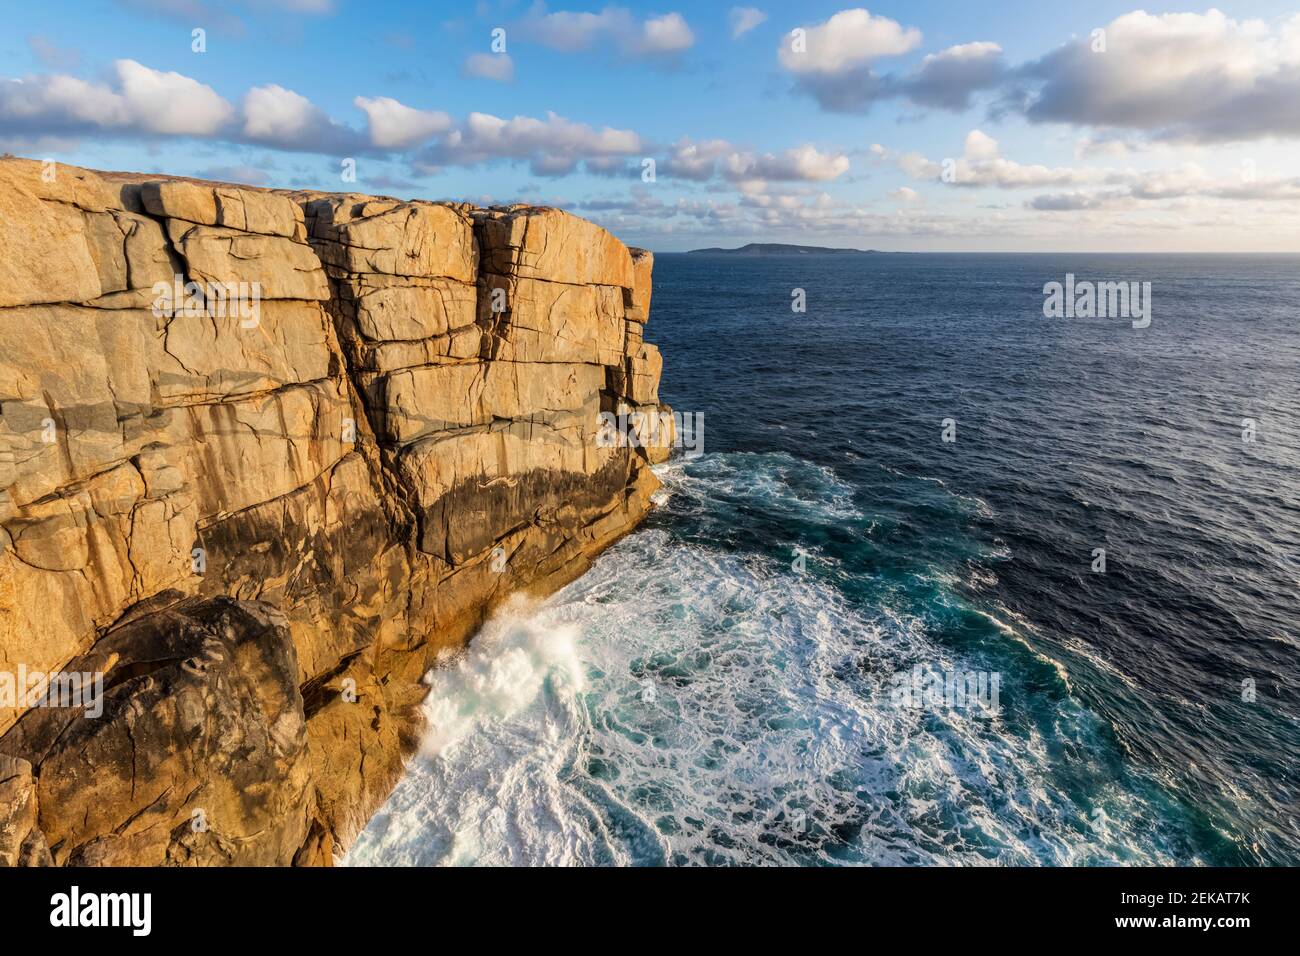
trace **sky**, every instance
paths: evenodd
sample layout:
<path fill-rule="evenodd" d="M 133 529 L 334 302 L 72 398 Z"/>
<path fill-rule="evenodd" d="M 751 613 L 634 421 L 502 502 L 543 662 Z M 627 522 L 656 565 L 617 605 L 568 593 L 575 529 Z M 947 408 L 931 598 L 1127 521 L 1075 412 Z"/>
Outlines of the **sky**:
<path fill-rule="evenodd" d="M 0 152 L 94 168 L 185 175 L 278 188 L 307 188 L 487 204 L 522 202 L 559 206 L 604 225 L 626 242 L 662 252 L 767 241 L 907 251 L 1300 251 L 1300 2 L 1225 3 L 1221 8 L 1123 2 L 887 2 L 862 8 L 840 2 L 756 3 L 417 2 L 413 0 L 2 0 L 7 31 L 0 38 Z"/>

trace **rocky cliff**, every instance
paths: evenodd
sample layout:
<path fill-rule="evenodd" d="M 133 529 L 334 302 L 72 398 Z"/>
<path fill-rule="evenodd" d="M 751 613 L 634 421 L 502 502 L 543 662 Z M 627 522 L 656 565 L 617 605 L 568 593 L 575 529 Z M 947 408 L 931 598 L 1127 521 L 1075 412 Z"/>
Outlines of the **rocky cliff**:
<path fill-rule="evenodd" d="M 553 209 L 405 202 L 359 195 L 274 192 L 212 183 L 108 173 L 0 159 L 0 864 L 325 864 L 351 841 L 392 787 L 417 736 L 422 677 L 441 651 L 463 645 L 491 610 L 513 592 L 548 593 L 584 572 L 592 556 L 638 523 L 657 484 L 649 468 L 667 450 L 601 435 L 601 413 L 658 412 L 659 353 L 641 339 L 651 300 L 651 254 L 627 248 L 598 226 Z"/>

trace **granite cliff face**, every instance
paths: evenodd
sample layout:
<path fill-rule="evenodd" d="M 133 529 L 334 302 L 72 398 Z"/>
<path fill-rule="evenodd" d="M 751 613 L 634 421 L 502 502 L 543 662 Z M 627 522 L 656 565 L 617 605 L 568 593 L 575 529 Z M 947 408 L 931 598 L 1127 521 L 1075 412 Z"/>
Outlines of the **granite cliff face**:
<path fill-rule="evenodd" d="M 658 412 L 659 352 L 641 338 L 651 299 L 651 254 L 626 248 L 600 227 L 553 209 L 404 202 L 358 195 L 291 193 L 0 160 L 0 864 L 329 864 L 392 787 L 417 736 L 421 679 L 440 651 L 465 643 L 492 608 L 516 591 L 547 594 L 582 573 L 593 555 L 638 523 L 657 484 L 648 466 L 668 454 L 600 434 L 601 412 Z M 68 694 L 67 674 L 101 678 L 98 706 Z M 46 692 L 26 693 L 34 672 L 59 673 Z"/>

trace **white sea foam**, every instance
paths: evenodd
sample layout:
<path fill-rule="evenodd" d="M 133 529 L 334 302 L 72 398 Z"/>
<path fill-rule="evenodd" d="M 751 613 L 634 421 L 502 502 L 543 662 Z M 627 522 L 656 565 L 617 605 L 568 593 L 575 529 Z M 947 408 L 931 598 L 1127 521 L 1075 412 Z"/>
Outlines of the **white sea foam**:
<path fill-rule="evenodd" d="M 398 788 L 358 841 L 346 862 L 401 864 L 833 863 L 1172 862 L 1168 854 L 1131 831 L 1143 811 L 1136 797 L 1103 784 L 1091 797 L 1104 812 L 1093 816 L 1054 789 L 1046 775 L 1049 744 L 1035 728 L 1012 735 L 1001 721 L 960 711 L 918 712 L 890 706 L 888 677 L 917 663 L 938 670 L 967 670 L 966 663 L 929 639 L 927 622 L 892 607 L 854 608 L 832 584 L 773 559 L 686 543 L 664 529 L 639 531 L 600 558 L 589 573 L 541 606 L 512 605 L 491 622 L 465 654 L 430 674 L 429 737 Z M 824 488 L 827 519 L 844 512 L 832 477 L 808 473 L 748 475 L 758 463 L 752 456 L 719 456 L 740 459 L 691 469 L 661 468 L 669 493 L 784 495 L 783 484 Z M 1083 730 L 1061 732 L 1068 745 L 1088 749 Z M 1023 691 L 1003 682 L 1004 699 Z M 807 498 L 785 507 L 813 507 Z"/>
<path fill-rule="evenodd" d="M 539 628 L 527 624 L 532 608 L 524 598 L 515 599 L 485 626 L 465 653 L 449 659 L 427 676 L 430 692 L 423 709 L 428 729 L 421 746 L 423 756 L 434 759 L 470 734 L 513 717 L 533 703 L 547 683 L 553 692 L 565 698 L 581 692 L 584 682 L 583 669 L 575 651 L 576 629 L 572 627 Z"/>
<path fill-rule="evenodd" d="M 424 708 L 429 730 L 402 783 L 367 828 L 345 862 L 411 865 L 445 864 L 578 863 L 590 858 L 592 836 L 586 828 L 572 824 L 583 816 L 560 781 L 576 740 L 585 733 L 581 704 L 586 670 L 577 653 L 575 627 L 562 623 L 551 625 L 534 621 L 529 606 L 521 600 L 501 611 L 478 635 L 468 651 L 429 674 L 430 693 Z"/>

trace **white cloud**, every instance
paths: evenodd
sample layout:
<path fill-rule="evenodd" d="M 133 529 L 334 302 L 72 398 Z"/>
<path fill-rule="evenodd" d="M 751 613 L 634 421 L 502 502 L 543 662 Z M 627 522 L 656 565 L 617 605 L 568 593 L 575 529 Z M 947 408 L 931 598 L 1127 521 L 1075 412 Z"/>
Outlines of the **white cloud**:
<path fill-rule="evenodd" d="M 750 193 L 764 190 L 768 181 L 793 182 L 827 182 L 838 178 L 850 169 L 850 161 L 844 153 L 824 152 L 809 144 L 774 153 L 760 153 L 738 147 L 727 140 L 716 139 L 697 142 L 684 137 L 672 145 L 661 167 L 666 176 L 697 181 L 705 181 L 719 176 Z"/>
<path fill-rule="evenodd" d="M 768 19 L 768 15 L 763 11 L 754 7 L 732 7 L 729 12 L 728 17 L 732 38 L 735 39 L 756 28 Z"/>
<path fill-rule="evenodd" d="M 1022 113 L 1032 122 L 1060 122 L 1097 129 L 1097 142 L 1118 142 L 1117 130 L 1158 141 L 1221 142 L 1300 137 L 1300 14 L 1275 24 L 1256 19 L 1234 19 L 1214 8 L 1204 13 L 1151 14 L 1140 10 L 1117 17 L 1104 26 L 1104 48 L 1090 35 L 1078 38 L 1015 70 L 1006 65 L 1000 45 L 990 41 L 963 43 L 926 56 L 915 70 L 905 73 L 877 73 L 878 60 L 908 52 L 920 44 L 920 32 L 860 9 L 840 11 L 824 23 L 807 29 L 807 53 L 796 53 L 788 36 L 779 49 L 779 64 L 792 75 L 796 89 L 815 98 L 825 111 L 863 113 L 883 99 L 905 99 L 919 106 L 960 112 L 971 107 L 974 93 L 1002 89 L 995 115 Z"/>
<path fill-rule="evenodd" d="M 634 22 L 626 9 L 607 7 L 599 13 L 562 11 L 546 12 L 544 3 L 535 6 L 521 24 L 526 37 L 550 48 L 564 52 L 575 52 L 588 49 L 600 39 L 620 34 L 627 35 Z"/>
<path fill-rule="evenodd" d="M 639 20 L 626 7 L 607 6 L 597 13 L 565 11 L 546 12 L 545 3 L 537 3 L 520 22 L 519 29 L 525 38 L 562 52 L 579 52 L 602 46 L 613 47 L 625 55 L 650 57 L 678 54 L 692 46 L 695 38 L 685 19 L 675 12 Z"/>
<path fill-rule="evenodd" d="M 0 85 L 0 116 L 6 131 L 31 129 L 43 132 L 70 131 L 79 126 L 109 128 L 125 126 L 129 119 L 121 95 L 103 85 L 89 83 L 76 77 L 55 74 L 7 80 Z"/>
<path fill-rule="evenodd" d="M 1051 167 L 1039 164 L 1024 164 L 1002 157 L 997 141 L 978 129 L 968 132 L 962 158 L 937 162 L 916 153 L 893 154 L 882 147 L 872 146 L 870 151 L 877 160 L 891 161 L 913 179 L 955 186 L 1014 190 L 1057 188 L 1065 191 L 1036 196 L 1025 203 L 1026 208 L 1038 211 L 1090 211 L 1135 208 L 1142 204 L 1196 199 L 1201 200 L 1284 202 L 1300 202 L 1300 177 L 1257 176 L 1255 164 L 1248 161 L 1229 174 L 1216 176 L 1194 162 L 1146 170 L 1099 167 Z"/>
<path fill-rule="evenodd" d="M 1159 138 L 1207 142 L 1300 136 L 1300 16 L 1293 17 L 1275 30 L 1261 20 L 1236 20 L 1213 8 L 1204 14 L 1178 13 L 1155 15 L 1140 11 L 1125 14 L 1105 25 L 1105 52 L 1094 52 L 1091 37 L 1071 42 L 1023 69 L 1029 86 L 1018 105 L 1031 121 L 1068 123 L 1105 128 L 1139 130 Z"/>
<path fill-rule="evenodd" d="M 737 151 L 729 141 L 722 139 L 707 140 L 697 143 L 688 138 L 683 138 L 672 145 L 668 155 L 660 168 L 665 174 L 677 178 L 698 181 L 708 180 L 716 174 L 718 160 Z"/>
<path fill-rule="evenodd" d="M 905 28 L 895 21 L 885 17 L 872 15 L 865 9 L 858 8 L 838 12 L 824 23 L 804 28 L 806 43 L 803 53 L 796 50 L 791 36 L 787 34 L 778 50 L 778 57 L 782 66 L 792 73 L 831 76 L 841 75 L 868 65 L 881 58 L 902 55 L 916 48 L 922 41 L 921 31 L 913 28 Z"/>
<path fill-rule="evenodd" d="M 647 54 L 668 54 L 681 52 L 691 47 L 694 42 L 694 35 L 687 23 L 681 15 L 675 12 L 647 19 L 642 26 L 642 34 L 637 46 L 639 52 Z"/>
<path fill-rule="evenodd" d="M 445 112 L 414 109 L 388 97 L 368 98 L 359 96 L 354 99 L 354 105 L 367 115 L 370 144 L 385 149 L 404 149 L 426 141 L 435 135 L 448 131 L 453 125 L 451 117 Z"/>
<path fill-rule="evenodd" d="M 179 73 L 152 70 L 133 60 L 119 60 L 115 64 L 126 108 L 135 122 L 151 132 L 166 134 L 206 136 L 214 133 L 233 116 L 233 107 L 211 88 Z"/>
<path fill-rule="evenodd" d="M 246 140 L 287 149 L 317 152 L 347 152 L 361 149 L 367 145 L 363 137 L 354 130 L 330 119 L 326 113 L 300 94 L 275 84 L 251 88 L 244 97 L 242 135 Z"/>
<path fill-rule="evenodd" d="M 457 128 L 420 155 L 416 164 L 425 172 L 447 165 L 471 166 L 498 160 L 527 161 L 535 174 L 545 176 L 563 175 L 573 171 L 580 162 L 636 155 L 644 151 L 643 141 L 635 132 L 607 127 L 597 129 L 548 112 L 544 120 L 520 115 L 507 120 L 490 114 L 474 112 Z"/>
<path fill-rule="evenodd" d="M 961 111 L 969 107 L 972 93 L 997 86 L 1004 80 L 1006 73 L 1001 46 L 995 42 L 981 41 L 952 46 L 938 53 L 925 56 L 917 72 L 899 81 L 899 92 L 918 105 Z"/>
<path fill-rule="evenodd" d="M 0 82 L 0 126 L 6 132 L 54 134 L 101 131 L 156 135 L 212 136 L 234 116 L 234 107 L 209 87 L 179 73 L 152 70 L 135 61 L 126 59 L 115 61 L 116 88 L 65 75 L 50 74 Z"/>
<path fill-rule="evenodd" d="M 496 160 L 524 160 L 537 175 L 556 176 L 572 172 L 580 165 L 597 174 L 614 175 L 628 169 L 628 160 L 649 150 L 634 130 L 590 126 L 550 113 L 540 119 L 524 116 L 506 119 L 475 111 L 458 124 L 444 111 L 414 109 L 390 97 L 355 97 L 354 104 L 368 120 L 364 132 L 336 121 L 302 94 L 273 83 L 248 89 L 239 111 L 210 88 L 177 73 L 163 73 L 126 60 L 117 63 L 118 88 L 58 74 L 0 81 L 0 137 L 6 145 L 59 143 L 61 148 L 72 148 L 72 136 L 92 134 L 193 136 L 234 143 L 263 145 L 291 151 L 353 156 L 367 152 L 408 150 L 430 143 L 413 161 L 425 171 L 445 165 L 471 166 Z"/>
<path fill-rule="evenodd" d="M 803 51 L 798 46 L 799 36 L 787 34 L 777 52 L 780 65 L 794 76 L 795 88 L 814 97 L 823 109 L 834 112 L 863 113 L 881 99 L 904 98 L 920 106 L 959 111 L 970 108 L 972 93 L 1001 85 L 1007 73 L 999 44 L 988 41 L 960 44 L 926 56 L 916 69 L 906 74 L 880 74 L 874 71 L 877 60 L 904 55 L 921 45 L 921 31 L 861 9 L 840 11 L 823 24 L 807 28 Z"/>
<path fill-rule="evenodd" d="M 748 241 L 781 241 L 808 242 L 808 236 L 828 237 L 828 244 L 859 247 L 874 244 L 869 237 L 962 237 L 971 234 L 970 222 L 947 214 L 927 212 L 923 205 L 905 205 L 886 214 L 864 205 L 843 202 L 823 192 L 803 196 L 787 194 L 746 195 L 735 201 L 715 199 L 665 201 L 634 190 L 630 196 L 566 204 L 622 235 L 695 245 L 732 244 Z"/>
<path fill-rule="evenodd" d="M 974 160 L 985 160 L 997 158 L 999 152 L 999 146 L 997 141 L 977 128 L 969 132 L 964 143 L 964 154 L 967 159 Z"/>
<path fill-rule="evenodd" d="M 1141 204 L 1197 199 L 1245 202 L 1300 202 L 1300 177 L 1257 177 L 1244 169 L 1228 175 L 1213 175 L 1196 163 L 1185 163 L 1171 168 L 1130 174 L 1130 183 L 1125 187 L 1091 191 L 1078 190 L 1037 196 L 1027 202 L 1026 207 L 1041 211 L 1088 211 L 1102 209 L 1134 208 Z"/>
<path fill-rule="evenodd" d="M 246 95 L 243 106 L 244 118 L 243 132 L 248 138 L 270 140 L 290 138 L 303 135 L 319 120 L 319 110 L 304 96 L 275 84 L 251 88 Z"/>
<path fill-rule="evenodd" d="M 848 171 L 850 164 L 848 157 L 840 153 L 823 153 L 810 144 L 775 153 L 753 154 L 738 153 L 728 157 L 724 174 L 733 181 L 762 180 L 823 182 L 834 180 Z"/>
<path fill-rule="evenodd" d="M 998 141 L 976 128 L 966 135 L 962 157 L 936 161 L 914 152 L 893 155 L 889 151 L 873 146 L 871 152 L 877 159 L 893 161 L 905 174 L 917 181 L 933 181 L 959 187 L 979 187 L 1011 189 L 1074 186 L 1092 183 L 1114 183 L 1122 181 L 1127 174 L 1104 168 L 1074 167 L 1052 167 L 1036 164 L 1023 164 L 1001 157 Z"/>
<path fill-rule="evenodd" d="M 895 161 L 900 169 L 911 178 L 915 180 L 931 180 L 939 177 L 942 171 L 941 164 L 931 161 L 919 153 L 909 152 L 897 156 Z"/>
<path fill-rule="evenodd" d="M 508 53 L 475 53 L 468 57 L 462 66 L 462 72 L 465 76 L 492 80 L 498 82 L 512 82 L 515 77 L 515 67 L 512 59 Z"/>

